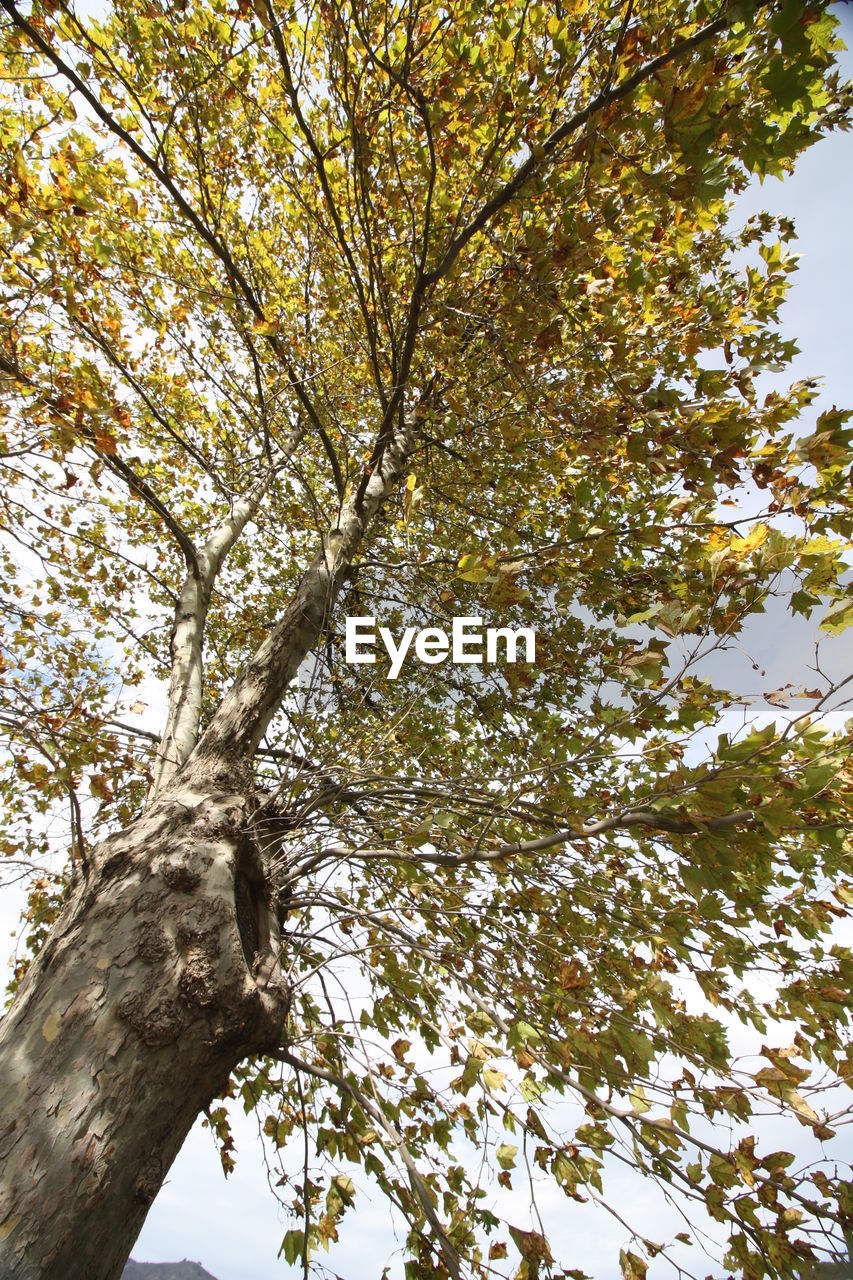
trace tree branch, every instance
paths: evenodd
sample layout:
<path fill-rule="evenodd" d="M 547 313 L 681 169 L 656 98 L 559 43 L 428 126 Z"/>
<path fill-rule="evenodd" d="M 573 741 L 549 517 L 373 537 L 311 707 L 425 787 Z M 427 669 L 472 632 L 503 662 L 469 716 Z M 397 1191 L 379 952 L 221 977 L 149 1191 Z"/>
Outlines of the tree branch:
<path fill-rule="evenodd" d="M 650 830 L 679 834 L 693 834 L 708 830 L 714 831 L 753 824 L 757 819 L 754 810 L 743 810 L 711 819 L 698 818 L 672 819 L 648 810 L 631 811 L 602 820 L 587 827 L 562 830 L 537 839 L 511 844 L 504 844 L 487 849 L 476 849 L 458 854 L 423 853 L 385 848 L 349 849 L 342 846 L 330 846 L 317 856 L 318 862 L 329 857 L 363 860 L 387 858 L 402 861 L 452 866 L 498 861 L 507 858 L 543 851 L 556 846 L 589 840 L 613 830 L 621 830 L 643 827 Z"/>
<path fill-rule="evenodd" d="M 345 233 L 342 220 L 329 181 L 324 155 L 302 110 L 281 30 L 270 0 L 263 0 L 270 20 L 270 29 L 278 60 L 282 70 L 286 93 L 298 125 L 312 155 L 325 201 L 334 226 L 338 242 L 347 264 L 356 294 L 365 327 L 377 391 L 383 411 L 387 403 L 378 357 L 376 327 L 368 306 L 363 283 L 351 248 Z"/>
<path fill-rule="evenodd" d="M 185 763 L 197 742 L 203 690 L 203 638 L 209 604 L 216 577 L 227 555 L 258 508 L 275 477 L 291 458 L 304 435 L 304 428 L 299 426 L 290 433 L 274 466 L 266 471 L 247 495 L 234 503 L 228 516 L 211 535 L 199 551 L 196 570 L 187 573 L 176 608 L 171 641 L 172 665 L 170 680 L 168 719 L 157 751 L 149 797 L 153 797 Z"/>
<path fill-rule="evenodd" d="M 284 615 L 241 672 L 219 706 L 195 751 L 201 769 L 210 768 L 211 761 L 253 756 L 302 661 L 318 639 L 339 592 L 345 574 L 370 524 L 403 478 L 417 438 L 418 423 L 425 410 L 423 399 L 403 420 L 366 483 L 363 499 L 357 492 L 343 508 L 335 525 L 327 532 L 320 549 L 307 568 Z"/>
<path fill-rule="evenodd" d="M 130 465 L 116 455 L 105 450 L 99 446 L 95 431 L 69 418 L 66 407 L 53 395 L 43 395 L 43 401 L 72 434 L 82 437 L 96 453 L 100 461 L 115 475 L 122 479 L 132 493 L 143 500 L 160 518 L 172 534 L 179 546 L 189 569 L 197 572 L 196 549 L 190 537 L 144 479 L 139 476 Z M 0 372 L 5 373 L 15 381 L 30 388 L 39 389 L 34 380 L 23 372 L 0 351 Z"/>
<path fill-rule="evenodd" d="M 51 45 L 18 9 L 12 0 L 0 0 L 0 4 L 20 30 L 25 33 L 35 46 L 69 82 L 87 103 L 97 118 L 117 137 L 122 141 L 167 191 L 177 207 L 225 268 L 227 275 L 238 288 L 258 319 L 262 319 L 263 315 L 260 305 L 247 279 L 235 262 L 227 249 L 191 205 L 165 169 L 103 106 L 100 100 L 88 87 L 81 77 L 54 49 Z"/>
<path fill-rule="evenodd" d="M 184 217 L 223 266 L 232 285 L 245 301 L 256 321 L 267 324 L 265 313 L 248 279 L 237 264 L 228 249 L 189 202 L 163 165 L 148 153 L 126 128 L 105 109 L 99 99 L 87 86 L 75 69 L 70 66 L 18 9 L 12 0 L 0 0 L 0 5 L 9 15 L 13 22 L 84 99 L 97 117 L 113 135 L 120 139 L 159 182 Z M 317 413 L 281 342 L 274 332 L 264 332 L 266 337 L 285 370 L 290 385 L 316 429 L 329 459 L 338 496 L 342 499 L 345 487 L 336 453 Z"/>
<path fill-rule="evenodd" d="M 391 1144 L 405 1166 L 412 1189 L 436 1235 L 441 1253 L 453 1280 L 461 1280 L 461 1270 L 459 1256 L 448 1237 L 432 1203 L 428 1189 L 402 1136 L 380 1107 L 374 1104 L 355 1086 L 343 1076 L 303 1061 L 284 1048 L 268 1055 L 333 1086 L 349 1094 L 353 1099 L 385 1132 Z"/>
<path fill-rule="evenodd" d="M 702 28 L 692 36 L 676 42 L 668 51 L 651 60 L 616 86 L 600 93 L 589 103 L 554 130 L 540 146 L 535 147 L 509 180 L 491 198 L 451 242 L 441 260 L 424 278 L 425 287 L 432 286 L 448 273 L 460 252 L 471 239 L 491 221 L 554 156 L 559 146 L 594 116 L 612 104 L 625 98 L 659 70 L 678 58 L 698 47 L 727 28 L 728 18 L 720 17 Z"/>

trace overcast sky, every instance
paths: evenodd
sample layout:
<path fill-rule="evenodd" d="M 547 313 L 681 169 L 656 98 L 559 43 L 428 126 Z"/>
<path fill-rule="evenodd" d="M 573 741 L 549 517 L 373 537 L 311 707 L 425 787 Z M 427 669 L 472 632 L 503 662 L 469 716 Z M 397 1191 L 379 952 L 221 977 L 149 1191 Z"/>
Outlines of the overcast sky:
<path fill-rule="evenodd" d="M 853 134 L 837 134 L 824 140 L 803 158 L 795 175 L 782 184 L 774 179 L 750 190 L 740 203 L 738 218 L 763 207 L 795 218 L 801 262 L 785 311 L 785 330 L 800 346 L 791 376 L 823 378 L 822 399 L 809 416 L 830 405 L 853 406 L 853 357 L 850 315 L 853 296 L 853 254 L 850 243 L 853 202 Z M 287 1224 L 269 1191 L 254 1119 L 235 1114 L 237 1169 L 226 1183 L 209 1134 L 197 1125 L 189 1137 L 149 1215 L 132 1256 L 146 1261 L 197 1260 L 220 1280 L 268 1280 L 297 1274 L 275 1257 Z M 385 1202 L 377 1192 L 370 1201 L 362 1198 L 351 1220 L 344 1220 L 341 1243 L 325 1261 L 348 1280 L 377 1280 L 396 1243 Z M 570 1204 L 556 1188 L 551 1202 L 562 1238 L 573 1243 L 564 1264 L 582 1267 L 598 1280 L 616 1277 L 619 1246 L 626 1242 L 624 1230 L 603 1215 Z M 776 618 L 752 626 L 745 648 L 767 673 L 767 689 L 808 679 L 805 669 L 816 637 L 816 620 L 780 627 Z M 651 1238 L 664 1236 L 673 1216 L 665 1213 L 655 1189 L 633 1180 L 624 1193 L 630 1197 L 630 1214 Z M 7 938 L 19 907 L 19 895 L 9 890 L 0 897 L 0 937 Z M 841 6 L 846 43 L 853 47 L 853 17 L 848 6 Z M 834 647 L 834 665 L 849 656 L 852 641 L 842 639 Z M 752 667 L 744 655 L 741 666 L 745 685 L 752 681 Z M 613 1201 L 620 1200 L 619 1176 L 610 1185 Z M 843 61 L 848 75 L 853 74 L 853 57 L 848 53 Z M 708 1269 L 697 1263 L 700 1275 Z"/>

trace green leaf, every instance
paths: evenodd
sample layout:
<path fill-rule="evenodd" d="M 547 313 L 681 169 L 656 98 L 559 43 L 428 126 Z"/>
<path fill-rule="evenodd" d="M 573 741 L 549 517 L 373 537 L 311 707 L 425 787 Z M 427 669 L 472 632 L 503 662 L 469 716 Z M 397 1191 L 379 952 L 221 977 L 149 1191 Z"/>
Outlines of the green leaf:
<path fill-rule="evenodd" d="M 501 1143 L 496 1149 L 495 1154 L 496 1158 L 502 1169 L 509 1170 L 513 1168 L 518 1150 L 517 1146 L 506 1143 Z"/>
<path fill-rule="evenodd" d="M 820 629 L 834 635 L 840 634 L 853 624 L 853 601 L 848 600 L 833 606 L 823 618 L 820 623 Z"/>
<path fill-rule="evenodd" d="M 288 1264 L 293 1265 L 302 1260 L 305 1236 L 304 1231 L 297 1229 L 291 1229 L 285 1235 L 279 1251 L 279 1257 L 283 1256 Z"/>

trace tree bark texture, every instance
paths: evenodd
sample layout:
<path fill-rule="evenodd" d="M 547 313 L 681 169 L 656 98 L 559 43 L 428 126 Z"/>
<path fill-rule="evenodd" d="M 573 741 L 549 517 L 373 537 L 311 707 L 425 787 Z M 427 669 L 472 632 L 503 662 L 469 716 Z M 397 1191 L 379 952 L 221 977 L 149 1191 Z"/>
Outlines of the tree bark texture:
<path fill-rule="evenodd" d="M 88 878 L 75 887 L 46 945 L 24 979 L 11 1011 L 0 1025 L 0 1278 L 7 1280 L 117 1280 L 161 1184 L 199 1112 L 223 1089 L 233 1068 L 248 1055 L 278 1044 L 287 1008 L 287 992 L 276 976 L 279 942 L 277 904 L 253 837 L 251 804 L 241 789 L 206 792 L 185 782 L 166 791 L 135 824 L 91 851 Z"/>
<path fill-rule="evenodd" d="M 254 839 L 251 758 L 300 663 L 318 640 L 364 532 L 402 480 L 415 442 L 417 413 L 412 412 L 389 438 L 363 490 L 346 504 L 307 568 L 290 605 L 222 700 L 200 740 L 201 637 L 214 570 L 257 505 L 256 496 L 235 511 L 205 547 L 178 606 L 173 651 L 177 672 L 170 691 L 170 721 L 158 752 L 155 788 L 140 819 L 90 852 L 86 877 L 81 877 L 0 1027 L 0 1280 L 118 1280 L 150 1206 L 198 1113 L 220 1093 L 239 1061 L 280 1044 L 289 998 L 277 968 L 280 945 L 276 891 L 265 876 L 263 843 Z"/>

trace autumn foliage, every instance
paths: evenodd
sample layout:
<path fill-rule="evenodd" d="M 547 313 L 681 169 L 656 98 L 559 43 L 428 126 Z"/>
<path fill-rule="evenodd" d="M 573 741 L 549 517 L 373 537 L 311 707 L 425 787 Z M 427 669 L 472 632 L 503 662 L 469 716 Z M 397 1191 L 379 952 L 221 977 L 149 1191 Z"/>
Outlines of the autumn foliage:
<path fill-rule="evenodd" d="M 795 264 L 793 223 L 761 214 L 740 225 L 731 202 L 755 175 L 784 174 L 816 138 L 849 122 L 850 94 L 834 70 L 835 20 L 825 3 L 683 0 L 320 0 L 117 0 L 107 12 L 59 2 L 2 0 L 0 301 L 3 828 L 0 850 L 32 882 L 20 980 L 99 838 L 129 824 L 192 767 L 230 750 L 252 792 L 259 838 L 282 921 L 281 976 L 293 990 L 278 1052 L 244 1060 L 230 1081 L 291 1170 L 284 1258 L 306 1268 L 354 1224 L 341 1222 L 371 1179 L 406 1222 L 406 1276 L 580 1276 L 558 1218 L 534 1207 L 556 1187 L 577 1216 L 604 1205 L 622 1224 L 624 1280 L 641 1280 L 670 1259 L 692 1273 L 792 1276 L 843 1247 L 853 1216 L 844 1126 L 849 1126 L 851 959 L 850 742 L 842 677 L 795 671 L 787 688 L 731 693 L 736 648 L 761 616 L 808 619 L 830 641 L 853 622 L 849 582 L 853 437 L 845 409 L 814 414 L 815 382 L 760 381 L 794 355 L 777 322 Z M 400 676 L 343 662 L 344 616 L 370 614 L 390 628 L 445 626 L 455 614 L 537 631 L 535 666 L 403 666 Z M 656 1241 L 608 1187 L 625 1163 L 681 1208 L 681 1228 Z M 208 1121 L 232 1167 L 226 1105 L 211 1098 Z"/>

